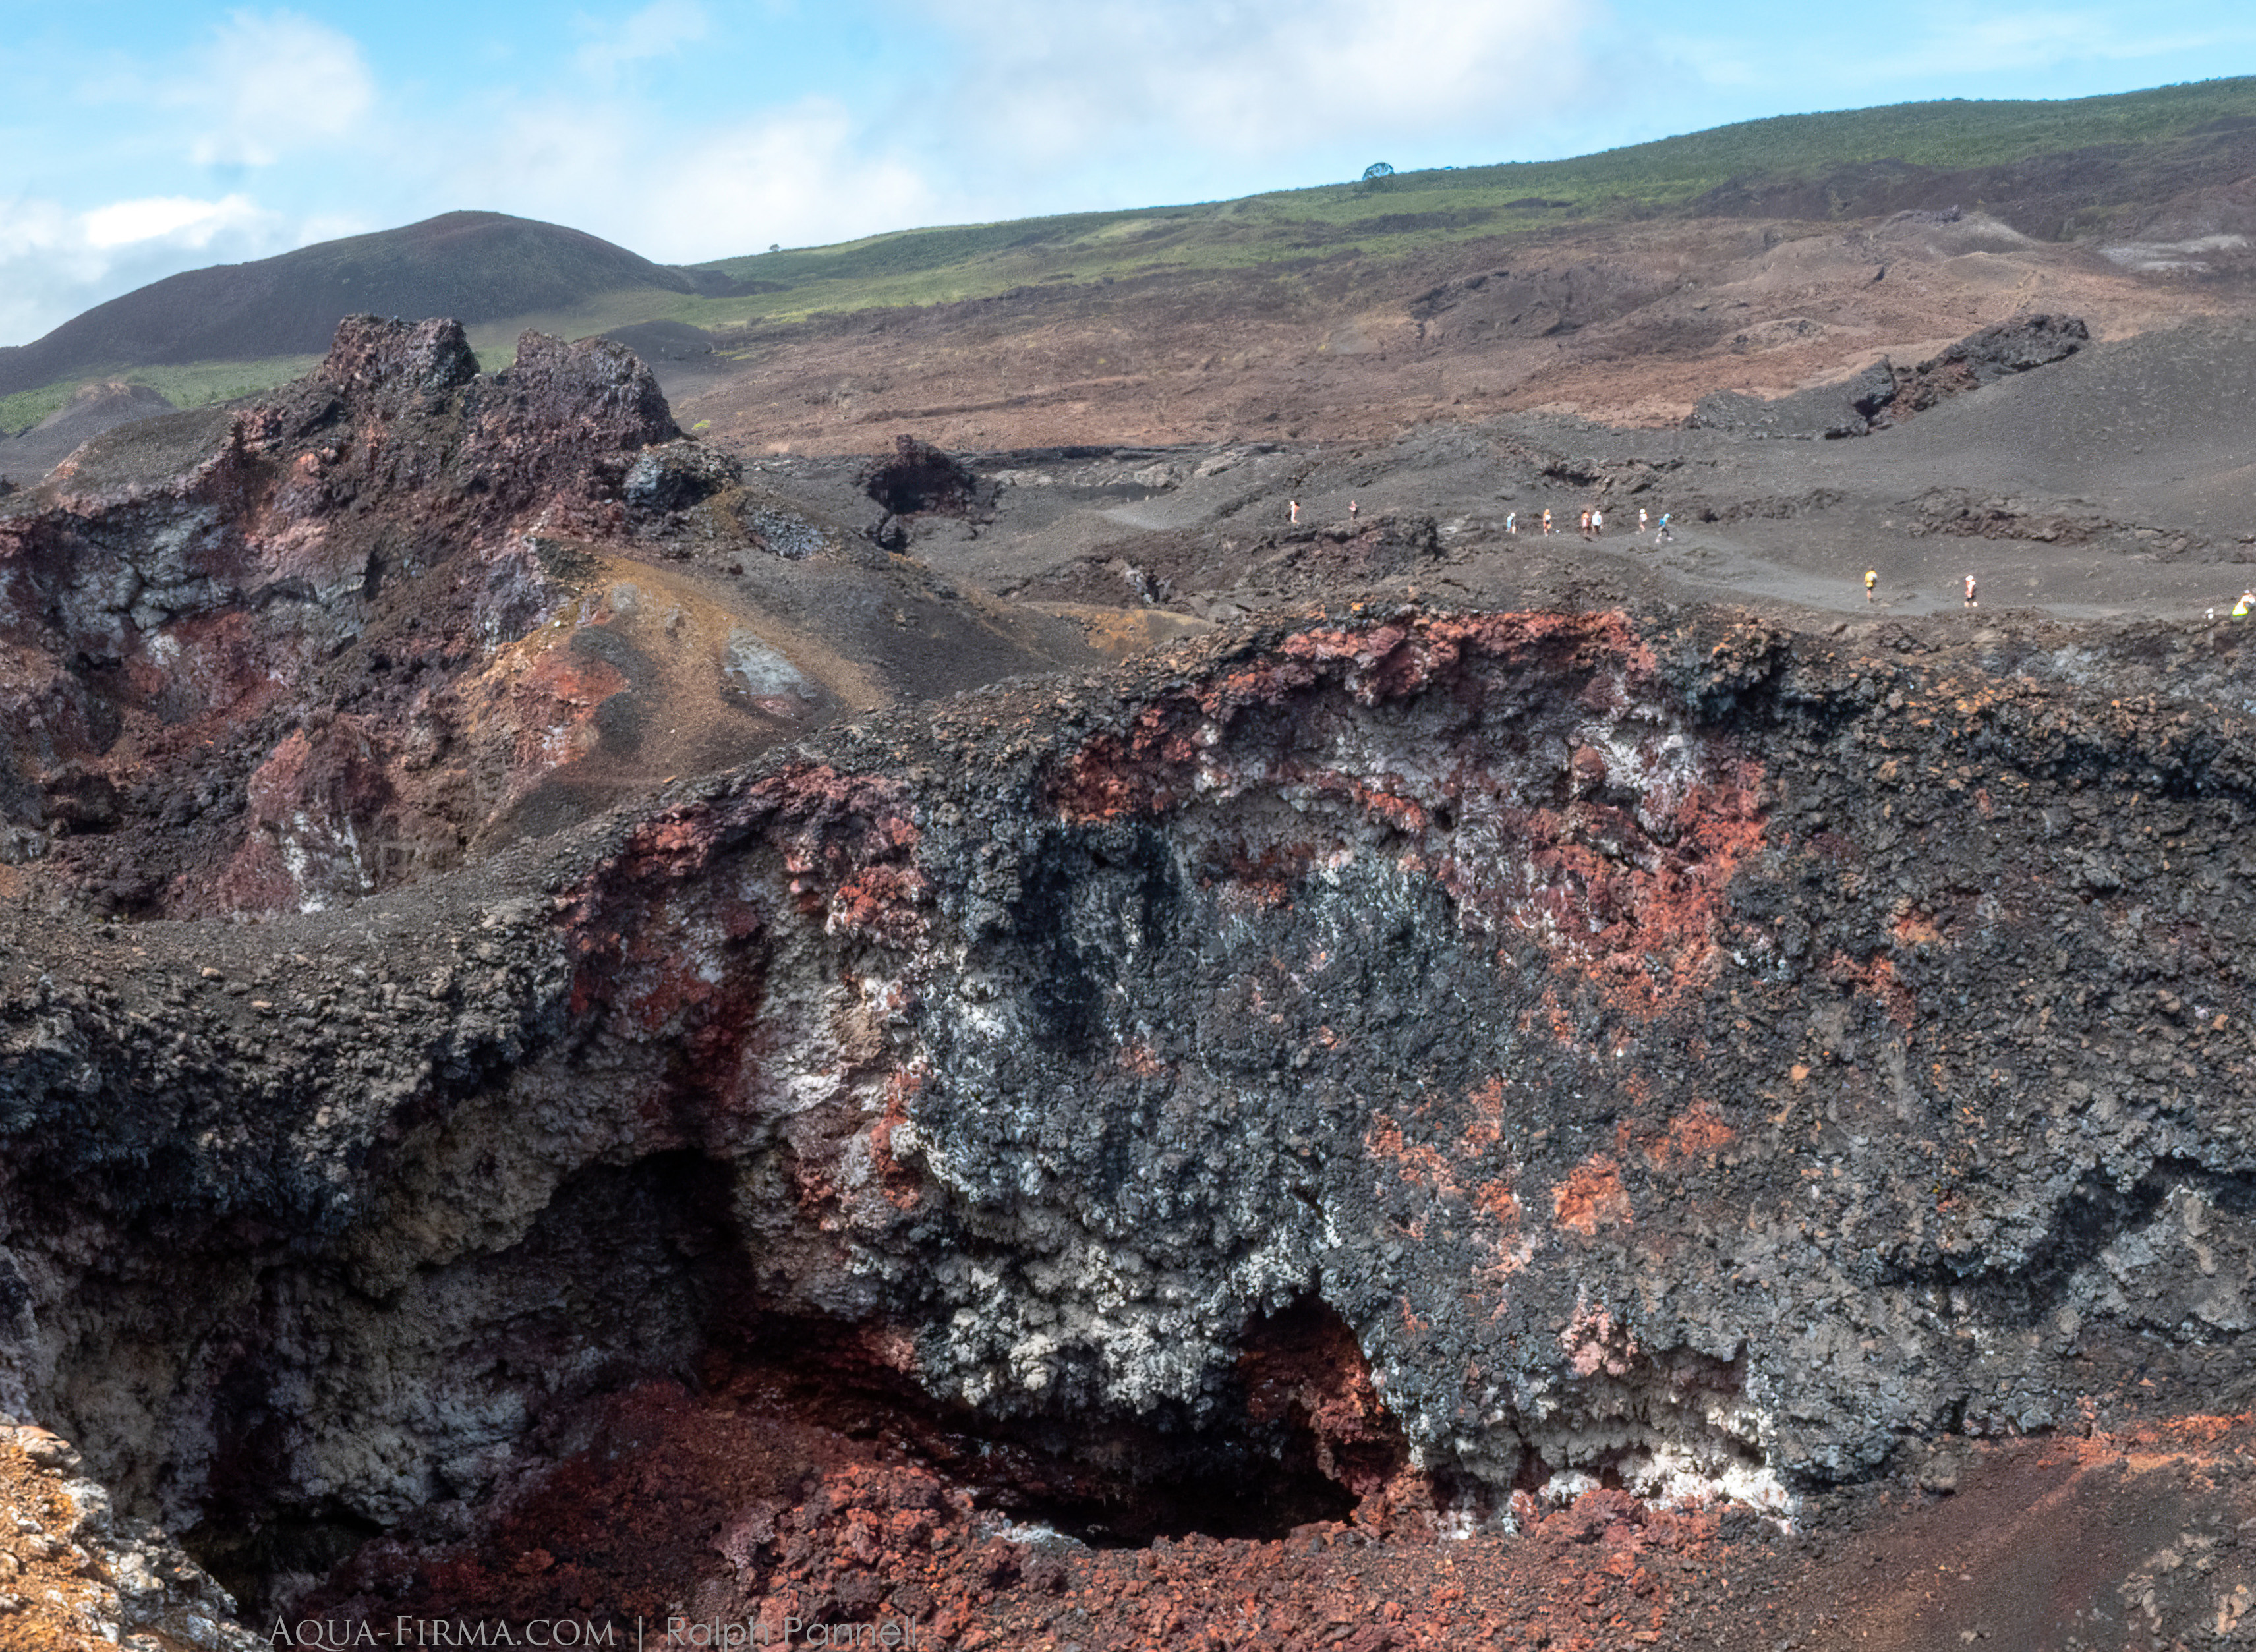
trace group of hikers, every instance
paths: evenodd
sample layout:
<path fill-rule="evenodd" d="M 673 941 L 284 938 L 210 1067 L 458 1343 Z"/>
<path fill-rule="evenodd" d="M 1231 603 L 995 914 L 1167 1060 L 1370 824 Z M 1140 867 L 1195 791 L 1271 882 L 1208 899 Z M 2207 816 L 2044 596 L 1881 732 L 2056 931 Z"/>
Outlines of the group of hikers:
<path fill-rule="evenodd" d="M 1641 538 L 1650 531 L 1656 546 L 1674 542 L 1670 513 L 1662 511 L 1655 521 L 1647 508 L 1640 506 L 1637 512 L 1637 535 Z M 1602 506 L 1583 508 L 1578 518 L 1578 533 L 1583 538 L 1595 540 L 1603 538 L 1606 524 Z M 2230 612 L 2235 620 L 2256 617 L 2256 587 L 2244 591 Z M 1970 610 L 1979 608 L 1978 578 L 1971 571 L 1962 577 L 1962 607 Z M 1878 570 L 1867 569 L 1863 578 L 1867 604 L 1877 604 Z M 1546 538 L 1557 531 L 1553 510 L 1547 506 L 1540 514 L 1540 534 Z M 1519 531 L 1517 511 L 1506 514 L 1504 525 L 1507 535 L 1517 537 Z M 1291 522 L 1297 526 L 1301 515 L 1297 499 L 1289 505 Z M 1351 524 L 1360 517 L 1358 503 L 1350 499 L 1347 510 Z"/>
<path fill-rule="evenodd" d="M 1661 512 L 1656 521 L 1647 509 L 1640 506 L 1637 513 L 1637 533 L 1640 538 L 1651 531 L 1656 546 L 1674 542 L 1670 512 Z M 1579 534 L 1585 539 L 1599 539 L 1604 533 L 1604 517 L 1602 507 L 1585 508 L 1579 516 Z M 1555 532 L 1554 512 L 1547 507 L 1540 514 L 1540 532 L 1547 538 Z M 1296 528 L 1301 521 L 1301 509 L 1296 498 L 1288 501 L 1288 522 Z M 1504 523 L 1507 535 L 1519 536 L 1518 513 L 1508 513 Z M 1351 525 L 1359 519 L 1359 505 L 1351 498 L 1346 507 Z"/>
<path fill-rule="evenodd" d="M 1963 578 L 1963 607 L 1970 609 L 1978 607 L 1977 576 L 1970 572 Z M 1867 603 L 1877 603 L 1877 587 L 1879 577 L 1877 570 L 1868 569 L 1863 578 Z"/>
<path fill-rule="evenodd" d="M 1661 512 L 1656 522 L 1646 507 L 1638 509 L 1636 534 L 1640 538 L 1651 531 L 1655 545 L 1674 542 L 1670 513 Z M 1592 506 L 1581 511 L 1577 532 L 1585 539 L 1599 539 L 1604 535 L 1605 521 L 1602 507 Z M 1548 538 L 1557 531 L 1553 511 L 1547 507 L 1540 513 L 1540 534 Z M 1519 529 L 1517 511 L 1507 514 L 1504 525 L 1508 535 L 1517 537 Z"/>

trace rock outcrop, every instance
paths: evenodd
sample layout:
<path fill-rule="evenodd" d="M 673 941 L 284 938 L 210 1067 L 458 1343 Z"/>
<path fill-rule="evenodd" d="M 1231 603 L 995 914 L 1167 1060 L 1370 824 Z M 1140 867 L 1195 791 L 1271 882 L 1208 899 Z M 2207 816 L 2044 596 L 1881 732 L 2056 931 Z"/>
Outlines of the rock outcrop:
<path fill-rule="evenodd" d="M 98 1652 L 122 1645 L 139 1652 L 257 1652 L 272 1643 L 238 1623 L 236 1602 L 157 1526 L 116 1512 L 106 1487 L 81 1475 L 81 1457 L 67 1441 L 37 1426 L 0 1425 L 0 1644 L 60 1652 Z"/>
<path fill-rule="evenodd" d="M 892 550 L 906 548 L 909 524 L 914 518 L 932 515 L 976 523 L 992 518 L 998 484 L 973 472 L 960 460 L 909 434 L 896 436 L 892 455 L 868 466 L 858 479 L 864 492 L 881 507 L 883 515 L 867 531 L 872 541 Z"/>
<path fill-rule="evenodd" d="M 0 1477 L 25 1543 L 0 1550 L 0 1644 L 242 1645 L 240 1625 L 486 1621 L 839 1623 L 1126 1647 L 1199 1633 L 1358 1648 L 1491 1636 L 1534 1599 L 1619 1645 L 1681 1624 L 1668 1603 L 1865 1487 L 1976 1498 L 1992 1463 L 2048 1439 L 2062 1487 L 2114 1472 L 2112 1445 L 2245 1388 L 2256 1252 L 2251 1130 L 2250 671 L 2237 629 L 1893 625 L 1831 634 L 1650 603 L 1449 606 L 1387 595 L 1229 624 L 1099 674 L 1030 621 L 793 503 L 758 467 L 684 437 L 630 355 L 528 337 L 508 375 L 480 375 L 455 327 L 360 320 L 314 376 L 256 404 L 123 426 L 0 508 Z M 1463 523 L 1382 513 L 1216 554 L 1304 572 L 1311 595 L 1364 576 L 1444 586 Z M 2256 1577 L 2124 1557 L 2139 1610 L 2231 1613 Z M 1664 475 L 1557 463 L 1558 486 Z"/>
<path fill-rule="evenodd" d="M 1686 421 L 1687 426 L 1783 438 L 1831 439 L 1860 436 L 1904 421 L 1945 400 L 2073 355 L 2090 341 L 2089 327 L 2079 318 L 2036 313 L 1985 327 L 1912 369 L 1897 369 L 1885 358 L 1847 380 L 1769 400 L 1725 390 L 1703 396 Z"/>
<path fill-rule="evenodd" d="M 492 844 L 582 817 L 670 774 L 717 768 L 851 706 L 884 704 L 905 687 L 817 615 L 841 608 L 938 616 L 935 629 L 980 637 L 927 677 L 950 689 L 1014 669 L 1078 661 L 923 587 L 915 566 L 842 553 L 850 534 L 743 488 L 739 462 L 680 434 L 649 371 L 620 345 L 525 334 L 508 371 L 482 376 L 458 323 L 349 318 L 317 372 L 246 408 L 176 413 L 112 430 L 0 506 L 0 861 L 43 868 L 68 898 L 129 917 L 244 914 L 336 904 L 458 866 Z"/>
<path fill-rule="evenodd" d="M 328 360 L 312 378 L 246 411 L 201 411 L 140 422 L 90 443 L 0 515 L 0 630 L 12 646 L 1 761 L 13 860 L 65 854 L 73 833 L 113 840 L 115 876 L 84 879 L 107 904 L 138 912 L 254 910 L 356 896 L 412 872 L 453 865 L 479 822 L 471 810 L 418 798 L 408 772 L 442 756 L 461 692 L 506 702 L 509 685 L 460 682 L 485 670 L 493 644 L 524 637 L 568 595 L 526 532 L 624 538 L 620 483 L 637 453 L 677 434 L 649 376 L 617 347 L 525 338 L 513 374 L 482 381 L 458 324 L 385 322 L 364 316 L 346 322 Z M 405 631 L 380 670 L 419 681 L 386 715 L 354 694 L 345 712 L 328 678 L 339 653 L 373 630 Z M 493 773 L 504 803 L 551 759 Z M 237 837 L 244 809 L 264 828 Z"/>
<path fill-rule="evenodd" d="M 20 931 L 0 957 L 7 1160 L 13 1288 L 5 1398 L 74 1438 L 122 1503 L 163 1516 L 231 1584 L 346 1616 L 512 1609 L 555 1564 L 586 1611 L 756 1616 L 785 1596 L 855 1620 L 932 1609 L 922 1570 L 993 1536 L 962 1502 L 1072 1530 L 1173 1530 L 1251 1487 L 1243 1536 L 1357 1515 L 1372 1531 L 1493 1531 L 1569 1503 L 1596 1522 L 1732 1505 L 1782 1521 L 1823 1487 L 1884 1473 L 1938 1437 L 2006 1438 L 2070 1425 L 2090 1397 L 2245 1379 L 2252 1034 L 2236 985 L 2256 936 L 2236 846 L 2252 804 L 2236 643 L 2124 638 L 2106 668 L 2038 639 L 1919 657 L 1664 615 L 1453 614 L 1406 608 L 1213 637 L 1103 682 L 1019 685 L 850 729 L 410 890 L 258 926 Z M 678 1464 L 693 1513 L 614 1542 L 566 1517 L 646 1449 Z M 696 1445 L 761 1417 L 814 1431 L 838 1404 L 877 1406 L 890 1456 L 825 1445 L 757 1470 Z M 991 1552 L 991 1591 L 1044 1552 L 1026 1529 Z"/>

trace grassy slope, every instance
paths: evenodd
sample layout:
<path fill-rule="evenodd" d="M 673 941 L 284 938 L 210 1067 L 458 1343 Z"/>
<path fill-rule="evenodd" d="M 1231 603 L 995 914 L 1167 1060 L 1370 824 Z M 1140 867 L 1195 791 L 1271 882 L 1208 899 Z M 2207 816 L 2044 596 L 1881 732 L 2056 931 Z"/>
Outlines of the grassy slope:
<path fill-rule="evenodd" d="M 123 368 L 110 373 L 79 377 L 0 398 L 0 433 L 19 434 L 63 406 L 80 385 L 106 377 L 151 386 L 182 409 L 208 405 L 257 393 L 307 373 L 321 362 L 321 356 L 300 355 L 244 362 L 227 361 Z"/>
<path fill-rule="evenodd" d="M 868 308 L 960 301 L 1040 284 L 1088 283 L 1173 269 L 1225 271 L 1346 252 L 1383 258 L 1453 242 L 1542 228 L 1573 220 L 1681 207 L 1722 184 L 1752 176 L 1819 177 L 1839 168 L 1891 159 L 1941 172 L 2007 165 L 2044 152 L 2169 139 L 2217 122 L 2256 120 L 2256 78 L 2239 78 L 2064 102 L 1942 102 L 1758 120 L 1567 160 L 1400 173 L 1376 187 L 1342 184 L 1220 202 L 1071 214 L 993 224 L 913 229 L 837 245 L 715 260 L 706 266 L 770 290 L 716 299 L 638 289 L 566 311 L 487 323 L 471 330 L 482 361 L 500 366 L 513 357 L 515 334 L 526 325 L 572 337 L 659 318 L 716 328 Z M 187 405 L 264 389 L 305 369 L 305 357 L 260 362 L 203 363 L 112 374 L 152 384 Z M 0 400 L 0 430 L 19 430 L 60 405 L 81 378 Z"/>
<path fill-rule="evenodd" d="M 2217 121 L 2256 119 L 2256 77 L 2061 102 L 1942 102 L 1759 120 L 1576 158 L 1399 174 L 1377 189 L 1345 184 L 1222 202 L 901 232 L 835 246 L 717 260 L 707 266 L 779 289 L 745 299 L 701 301 L 680 313 L 685 320 L 723 315 L 757 319 L 986 296 L 1031 283 L 1118 278 L 1163 268 L 1228 269 L 1349 250 L 1381 257 L 1441 243 L 1547 227 L 1564 221 L 1681 207 L 1728 181 L 1754 175 L 1821 177 L 1838 168 L 1890 159 L 1942 172 L 2009 164 L 2049 151 L 2168 139 Z"/>

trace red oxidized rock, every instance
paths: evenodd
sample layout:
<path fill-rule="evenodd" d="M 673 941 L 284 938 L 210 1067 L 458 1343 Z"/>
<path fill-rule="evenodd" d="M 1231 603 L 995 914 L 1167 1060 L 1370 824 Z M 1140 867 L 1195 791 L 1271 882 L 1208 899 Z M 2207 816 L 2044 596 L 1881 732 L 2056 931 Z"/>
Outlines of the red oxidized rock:
<path fill-rule="evenodd" d="M 644 446 L 680 438 L 657 383 L 630 351 L 597 339 L 571 344 L 528 332 L 506 374 L 483 379 L 458 322 L 346 319 L 316 372 L 244 411 L 176 414 L 106 432 L 0 517 L 0 629 L 19 662 L 0 689 L 0 766 L 9 853 L 44 856 L 67 881 L 131 895 L 130 909 L 194 914 L 334 904 L 455 864 L 481 833 L 513 833 L 530 798 L 549 786 L 547 809 L 584 810 L 605 794 L 548 785 L 603 742 L 602 706 L 629 685 L 634 642 L 509 650 L 554 614 L 568 588 L 554 568 L 593 568 L 525 535 L 526 524 L 624 544 L 621 479 Z M 75 801 L 89 774 L 123 801 L 97 821 Z M 340 666 L 340 653 L 374 632 L 386 637 Z"/>

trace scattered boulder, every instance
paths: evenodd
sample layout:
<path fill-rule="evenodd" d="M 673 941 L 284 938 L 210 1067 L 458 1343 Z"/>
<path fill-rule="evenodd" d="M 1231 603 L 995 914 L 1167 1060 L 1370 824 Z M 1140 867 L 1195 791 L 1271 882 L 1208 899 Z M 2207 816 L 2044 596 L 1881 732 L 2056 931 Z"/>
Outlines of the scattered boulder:
<path fill-rule="evenodd" d="M 1921 1489 L 1939 1496 L 1956 1493 L 1972 1466 L 1972 1454 L 1965 1440 L 1946 1438 L 1934 1446 L 1916 1471 L 1915 1480 Z"/>
<path fill-rule="evenodd" d="M 953 456 L 909 434 L 897 435 L 892 456 L 872 463 L 857 480 L 865 493 L 893 517 L 931 514 L 982 522 L 992 519 L 998 488 L 993 479 L 982 477 Z"/>
<path fill-rule="evenodd" d="M 688 509 L 742 480 L 742 463 L 728 453 L 687 439 L 645 450 L 628 471 L 624 485 L 624 498 L 631 509 L 654 515 Z"/>

